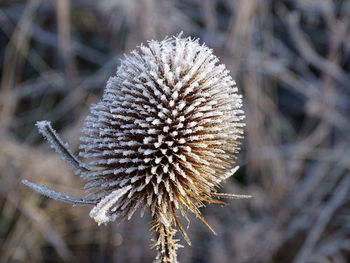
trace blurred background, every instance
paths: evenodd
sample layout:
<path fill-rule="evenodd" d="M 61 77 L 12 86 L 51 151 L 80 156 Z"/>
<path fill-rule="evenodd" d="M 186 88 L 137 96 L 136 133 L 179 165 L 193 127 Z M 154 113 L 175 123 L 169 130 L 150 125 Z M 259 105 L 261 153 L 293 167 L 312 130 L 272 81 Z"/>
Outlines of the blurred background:
<path fill-rule="evenodd" d="M 350 262 L 350 35 L 350 1 L 324 0 L 94 0 L 0 0 L 0 258 L 0 262 L 152 262 L 156 252 L 150 248 L 149 218 L 136 215 L 128 222 L 98 227 L 88 215 L 90 207 L 74 207 L 42 197 L 20 184 L 22 177 L 78 197 L 82 195 L 83 182 L 49 147 L 39 135 L 34 125 L 37 120 L 49 120 L 73 150 L 77 151 L 82 123 L 89 111 L 89 105 L 99 100 L 108 77 L 114 74 L 123 55 L 150 39 L 161 39 L 183 31 L 183 36 L 194 36 L 207 44 L 228 68 L 243 94 L 247 126 L 238 163 L 241 167 L 238 173 L 226 183 L 221 191 L 231 193 L 251 194 L 255 198 L 247 200 L 229 200 L 229 206 L 224 208 L 211 205 L 202 209 L 204 215 L 219 235 L 213 236 L 208 229 L 193 217 L 188 232 L 193 244 L 178 250 L 181 263 L 312 263 Z"/>

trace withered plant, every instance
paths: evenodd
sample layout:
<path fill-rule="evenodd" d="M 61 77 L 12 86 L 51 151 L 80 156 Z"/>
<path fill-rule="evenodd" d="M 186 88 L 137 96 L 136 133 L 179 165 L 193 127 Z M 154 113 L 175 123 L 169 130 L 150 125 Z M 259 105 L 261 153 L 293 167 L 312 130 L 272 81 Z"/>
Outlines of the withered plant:
<path fill-rule="evenodd" d="M 155 262 L 177 262 L 176 251 L 180 246 L 174 237 L 177 229 L 190 245 L 190 241 L 178 219 L 179 212 L 187 219 L 186 211 L 190 211 L 213 232 L 214 231 L 201 214 L 200 209 L 206 203 L 225 205 L 221 198 L 244 198 L 250 196 L 219 193 L 217 190 L 223 182 L 236 171 L 235 160 L 243 130 L 242 96 L 238 94 L 236 85 L 226 69 L 208 47 L 190 38 L 183 38 L 179 35 L 162 41 L 149 41 L 147 46 L 142 45 L 123 60 L 115 76 L 109 79 L 101 101 L 91 107 L 91 113 L 86 119 L 82 132 L 79 157 L 83 160 L 76 158 L 52 128 L 49 122 L 43 121 L 36 123 L 39 131 L 59 154 L 63 160 L 67 161 L 86 182 L 84 189 L 88 194 L 82 198 L 74 198 L 24 180 L 23 183 L 42 194 L 54 199 L 74 204 L 95 205 L 89 214 L 99 225 L 125 218 L 130 219 L 137 209 L 141 209 L 141 216 L 148 209 L 153 219 L 152 228 L 156 233 L 155 246 L 158 252 Z"/>

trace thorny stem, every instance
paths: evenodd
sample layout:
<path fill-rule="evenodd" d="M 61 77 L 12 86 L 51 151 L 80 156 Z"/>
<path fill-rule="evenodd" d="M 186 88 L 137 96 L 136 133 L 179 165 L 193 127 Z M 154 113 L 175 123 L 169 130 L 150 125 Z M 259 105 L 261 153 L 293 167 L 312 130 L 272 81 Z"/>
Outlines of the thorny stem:
<path fill-rule="evenodd" d="M 178 263 L 177 258 L 177 249 L 182 246 L 176 243 L 178 240 L 174 238 L 176 231 L 172 226 L 166 226 L 155 216 L 152 222 L 152 227 L 156 233 L 156 238 L 154 247 L 158 250 L 158 252 L 154 263 Z"/>

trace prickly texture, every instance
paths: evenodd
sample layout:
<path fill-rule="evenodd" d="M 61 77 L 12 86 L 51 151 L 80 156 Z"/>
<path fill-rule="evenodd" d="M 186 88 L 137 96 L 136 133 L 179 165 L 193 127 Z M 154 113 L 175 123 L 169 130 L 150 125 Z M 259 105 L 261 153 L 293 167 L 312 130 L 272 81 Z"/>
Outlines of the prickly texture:
<path fill-rule="evenodd" d="M 147 46 L 142 45 L 123 60 L 115 76 L 109 79 L 101 101 L 91 107 L 91 113 L 86 119 L 82 132 L 80 151 L 81 163 L 72 157 L 68 159 L 77 167 L 77 171 L 86 181 L 85 189 L 89 194 L 85 197 L 86 203 L 96 202 L 89 215 L 99 224 L 106 223 L 121 218 L 130 218 L 139 207 L 143 213 L 148 208 L 153 219 L 153 227 L 157 237 L 155 246 L 159 251 L 156 262 L 176 262 L 176 250 L 179 246 L 173 238 L 177 228 L 189 243 L 176 215 L 178 209 L 187 219 L 186 210 L 190 211 L 212 230 L 201 215 L 199 208 L 206 203 L 224 204 L 219 198 L 233 196 L 216 193 L 220 183 L 235 172 L 235 160 L 239 147 L 239 140 L 242 136 L 243 119 L 242 100 L 233 81 L 224 65 L 218 63 L 218 58 L 212 54 L 212 50 L 195 40 L 178 36 L 160 41 L 149 41 Z M 52 131 L 48 126 L 42 132 Z M 65 151 L 56 145 L 60 153 Z M 58 200 L 63 195 L 57 195 Z"/>

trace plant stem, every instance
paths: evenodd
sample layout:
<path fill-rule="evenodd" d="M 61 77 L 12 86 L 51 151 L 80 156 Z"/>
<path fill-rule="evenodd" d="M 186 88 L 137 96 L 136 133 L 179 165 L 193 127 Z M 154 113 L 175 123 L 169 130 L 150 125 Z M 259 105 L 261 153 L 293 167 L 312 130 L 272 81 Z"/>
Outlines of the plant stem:
<path fill-rule="evenodd" d="M 156 233 L 157 238 L 155 242 L 155 247 L 158 251 L 158 253 L 154 262 L 155 263 L 178 263 L 177 258 L 177 249 L 182 246 L 178 244 L 177 243 L 178 239 L 174 239 L 175 233 L 176 235 L 176 230 L 171 226 L 166 226 L 156 217 L 155 217 L 152 223 L 154 229 Z"/>

